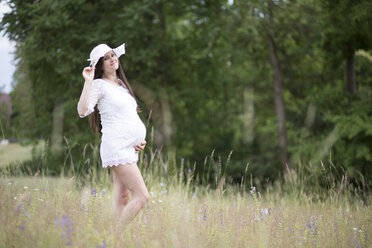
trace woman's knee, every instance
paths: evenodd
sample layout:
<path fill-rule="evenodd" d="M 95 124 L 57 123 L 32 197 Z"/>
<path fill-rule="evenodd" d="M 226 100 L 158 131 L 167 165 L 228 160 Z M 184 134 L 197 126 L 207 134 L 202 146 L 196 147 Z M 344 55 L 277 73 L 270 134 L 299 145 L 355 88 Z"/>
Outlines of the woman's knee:
<path fill-rule="evenodd" d="M 136 197 L 141 207 L 141 208 L 145 206 L 145 205 L 149 200 L 149 196 L 148 192 L 142 192 L 141 194 L 137 194 L 137 196 Z"/>
<path fill-rule="evenodd" d="M 143 196 L 145 203 L 147 203 L 149 201 L 150 197 L 148 192 L 146 191 L 144 195 Z"/>

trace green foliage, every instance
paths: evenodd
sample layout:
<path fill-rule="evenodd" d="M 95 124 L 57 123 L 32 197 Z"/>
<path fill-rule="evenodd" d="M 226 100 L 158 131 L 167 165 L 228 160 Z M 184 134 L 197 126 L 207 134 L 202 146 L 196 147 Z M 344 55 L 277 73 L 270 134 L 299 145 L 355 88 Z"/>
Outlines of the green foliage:
<path fill-rule="evenodd" d="M 267 33 L 272 33 L 275 37 L 280 65 L 283 76 L 283 96 L 286 115 L 287 145 L 291 165 L 306 164 L 318 165 L 331 156 L 337 170 L 345 169 L 356 181 L 360 172 L 366 176 L 366 181 L 371 180 L 371 92 L 372 88 L 371 61 L 360 55 L 355 56 L 358 94 L 351 96 L 345 90 L 344 56 L 363 48 L 365 54 L 370 55 L 371 36 L 369 29 L 371 6 L 370 1 L 329 0 L 273 1 L 273 23 L 269 25 L 267 1 L 235 1 L 232 6 L 223 1 L 136 1 L 101 0 L 93 1 L 76 0 L 60 1 L 30 1 L 10 0 L 12 11 L 3 17 L 1 27 L 11 39 L 17 42 L 18 65 L 14 95 L 14 124 L 17 136 L 21 138 L 50 137 L 52 126 L 52 113 L 56 103 L 63 102 L 64 110 L 63 134 L 69 142 L 69 150 L 75 164 L 85 164 L 79 158 L 88 143 L 98 148 L 100 136 L 91 135 L 87 122 L 77 117 L 76 106 L 83 84 L 81 71 L 93 46 L 102 42 L 114 47 L 125 41 L 127 50 L 121 61 L 129 81 L 137 95 L 142 110 L 140 114 L 145 123 L 148 119 L 148 146 L 155 149 L 175 152 L 175 161 L 183 160 L 199 174 L 206 173 L 204 168 L 211 168 L 202 180 L 212 180 L 221 171 L 226 170 L 230 183 L 239 183 L 247 165 L 261 182 L 268 185 L 282 174 L 279 155 L 277 119 L 275 110 L 273 72 L 268 51 Z M 65 158 L 56 158 L 56 166 L 66 164 Z M 214 156 L 204 159 L 213 152 Z"/>
<path fill-rule="evenodd" d="M 329 58 L 334 58 L 333 62 L 337 62 L 334 60 L 339 60 L 349 55 L 359 49 L 371 49 L 372 34 L 369 31 L 372 18 L 370 14 L 369 14 L 372 7 L 371 1 L 365 0 L 359 1 L 347 0 L 321 0 L 320 2 L 323 7 L 323 18 L 325 23 L 324 30 L 325 35 L 324 44 L 328 51 L 335 54 Z"/>

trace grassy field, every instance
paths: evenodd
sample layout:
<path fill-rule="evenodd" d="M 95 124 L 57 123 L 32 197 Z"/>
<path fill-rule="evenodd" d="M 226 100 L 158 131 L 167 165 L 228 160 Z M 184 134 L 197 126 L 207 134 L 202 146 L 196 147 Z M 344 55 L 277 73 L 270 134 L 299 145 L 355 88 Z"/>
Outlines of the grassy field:
<path fill-rule="evenodd" d="M 109 171 L 99 168 L 98 159 L 85 159 L 85 153 L 81 155 L 85 165 L 89 168 L 87 173 L 78 172 L 77 163 L 71 158 L 70 167 L 67 174 L 62 173 L 60 177 L 48 177 L 44 171 L 30 175 L 23 171 L 16 172 L 14 177 L 9 169 L 2 170 L 0 176 L 0 247 L 99 247 L 258 247 L 372 247 L 372 222 L 371 195 L 350 183 L 346 177 L 336 179 L 331 167 L 310 168 L 300 167 L 298 171 L 290 171 L 284 179 L 262 189 L 261 185 L 254 185 L 254 176 L 247 180 L 247 166 L 241 182 L 235 186 L 227 184 L 220 163 L 214 164 L 217 173 L 213 185 L 208 184 L 206 177 L 194 176 L 195 168 L 184 168 L 183 160 L 178 167 L 174 154 L 164 154 L 151 151 L 147 154 L 141 153 L 139 164 L 150 193 L 150 201 L 132 223 L 124 228 L 113 214 L 112 181 Z M 321 171 L 321 176 L 328 187 L 321 186 L 316 174 L 307 174 Z M 98 157 L 97 147 L 92 146 L 90 151 L 94 157 Z M 67 165 L 66 161 L 60 164 Z"/>
<path fill-rule="evenodd" d="M 249 193 L 227 185 L 213 190 L 203 187 L 193 187 L 187 183 L 182 183 L 176 180 L 167 180 L 157 179 L 149 174 L 144 173 L 145 180 L 150 192 L 150 200 L 144 209 L 128 227 L 121 229 L 118 222 L 112 214 L 112 198 L 111 179 L 106 170 L 101 170 L 99 180 L 92 184 L 81 184 L 74 178 L 24 177 L 10 178 L 3 176 L 0 181 L 0 247 L 7 247 L 191 247 L 372 247 L 372 211 L 369 204 L 370 198 L 363 201 L 356 198 L 354 202 L 347 196 L 337 193 L 324 200 L 317 200 L 316 195 L 283 195 L 278 188 L 262 192 L 253 187 Z"/>
<path fill-rule="evenodd" d="M 33 146 L 32 145 L 28 145 L 22 146 L 21 144 L 17 143 L 10 143 L 12 144 L 0 146 L 0 167 L 8 165 L 12 163 L 19 162 L 26 160 L 31 159 Z M 45 143 L 44 141 L 39 141 L 38 145 L 34 148 L 38 149 L 42 149 L 44 147 Z"/>

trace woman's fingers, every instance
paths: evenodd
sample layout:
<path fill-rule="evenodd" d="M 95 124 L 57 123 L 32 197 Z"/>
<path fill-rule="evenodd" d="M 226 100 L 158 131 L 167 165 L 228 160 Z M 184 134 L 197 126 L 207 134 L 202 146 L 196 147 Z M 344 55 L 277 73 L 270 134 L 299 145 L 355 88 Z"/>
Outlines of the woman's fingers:
<path fill-rule="evenodd" d="M 142 146 L 136 145 L 138 146 L 133 147 L 137 150 L 143 150 L 145 148 Z"/>
<path fill-rule="evenodd" d="M 146 145 L 146 141 L 143 141 L 143 143 L 142 141 L 140 146 L 143 150 Z"/>
<path fill-rule="evenodd" d="M 94 67 L 88 67 L 90 66 L 86 67 L 82 70 L 85 72 L 90 72 L 94 70 L 96 68 Z"/>
<path fill-rule="evenodd" d="M 137 152 L 143 150 L 146 144 L 146 141 L 142 141 L 144 142 L 140 142 L 142 143 L 139 145 L 134 146 L 134 147 L 136 151 Z"/>
<path fill-rule="evenodd" d="M 134 149 L 135 147 L 135 153 L 137 153 L 142 150 L 143 150 L 143 148 L 139 146 L 135 146 Z"/>
<path fill-rule="evenodd" d="M 82 74 L 85 79 L 88 80 L 92 80 L 94 76 L 95 67 L 85 67 L 83 70 Z"/>

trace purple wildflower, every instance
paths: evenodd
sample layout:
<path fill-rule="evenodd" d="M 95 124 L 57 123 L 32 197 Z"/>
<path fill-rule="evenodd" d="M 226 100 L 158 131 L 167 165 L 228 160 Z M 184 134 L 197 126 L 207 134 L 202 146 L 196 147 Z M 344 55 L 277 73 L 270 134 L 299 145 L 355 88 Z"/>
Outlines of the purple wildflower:
<path fill-rule="evenodd" d="M 22 203 L 20 203 L 14 211 L 16 214 L 23 213 L 24 211 L 23 206 L 24 208 L 24 204 Z"/>
<path fill-rule="evenodd" d="M 96 248 L 107 248 L 107 245 L 105 241 L 104 240 L 102 246 L 98 245 L 97 244 Z"/>
<path fill-rule="evenodd" d="M 265 220 L 266 220 L 269 213 L 269 209 L 267 208 L 261 208 L 260 212 L 261 210 L 262 219 Z"/>
<path fill-rule="evenodd" d="M 20 229 L 23 230 L 25 229 L 26 220 L 25 222 L 24 220 L 23 225 L 20 226 Z"/>
<path fill-rule="evenodd" d="M 222 230 L 222 226 L 224 226 L 223 217 L 222 212 L 220 212 L 220 225 L 221 225 L 220 229 Z"/>
<path fill-rule="evenodd" d="M 256 188 L 253 186 L 252 186 L 250 191 L 249 191 L 252 196 L 256 191 Z"/>
<path fill-rule="evenodd" d="M 316 221 L 315 217 L 312 217 L 312 223 L 313 224 L 309 223 L 307 225 L 313 234 L 313 235 L 317 235 L 318 233 L 318 227 L 316 225 Z"/>
<path fill-rule="evenodd" d="M 21 203 L 18 205 L 17 212 L 19 213 L 24 212 L 23 209 L 24 205 L 25 204 Z"/>
<path fill-rule="evenodd" d="M 95 198 L 97 194 L 97 192 L 94 188 L 91 192 L 91 196 L 92 194 Z"/>
<path fill-rule="evenodd" d="M 65 227 L 67 226 L 71 226 L 73 225 L 71 220 L 65 215 L 62 216 L 62 222 L 61 220 L 60 225 Z"/>
<path fill-rule="evenodd" d="M 104 188 L 101 193 L 102 197 L 106 194 L 106 190 Z"/>
<path fill-rule="evenodd" d="M 70 219 L 65 215 L 63 215 L 61 220 L 57 221 L 58 222 L 56 224 L 60 225 L 62 228 L 62 233 L 60 236 L 61 238 L 65 238 L 67 239 L 66 244 L 66 246 L 71 246 L 71 236 L 73 229 L 73 224 L 71 219 Z"/>
<path fill-rule="evenodd" d="M 206 209 L 204 211 L 203 217 L 203 221 L 206 221 L 207 220 Z"/>
<path fill-rule="evenodd" d="M 290 232 L 294 233 L 294 231 L 291 225 L 288 226 Z"/>

